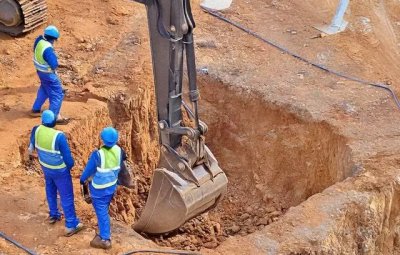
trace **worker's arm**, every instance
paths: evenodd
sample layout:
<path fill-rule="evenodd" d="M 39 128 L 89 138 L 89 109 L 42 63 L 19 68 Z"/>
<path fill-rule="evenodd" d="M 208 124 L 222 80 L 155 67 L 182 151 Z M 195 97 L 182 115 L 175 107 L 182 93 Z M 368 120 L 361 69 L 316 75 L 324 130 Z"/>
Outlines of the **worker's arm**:
<path fill-rule="evenodd" d="M 59 134 L 58 134 L 56 142 L 59 146 L 59 149 L 63 158 L 64 162 L 69 170 L 74 166 L 74 162 L 65 134 L 61 133 Z"/>
<path fill-rule="evenodd" d="M 38 126 L 34 126 L 36 127 L 33 127 L 32 132 L 31 130 L 30 141 L 28 149 L 30 155 L 32 154 L 35 148 L 35 133 Z"/>
<path fill-rule="evenodd" d="M 48 64 L 51 68 L 52 70 L 56 70 L 59 64 L 58 63 L 58 59 L 54 51 L 54 49 L 49 47 L 44 51 L 43 56 L 44 59 Z"/>
<path fill-rule="evenodd" d="M 98 155 L 97 150 L 93 152 L 92 153 L 87 164 L 86 165 L 85 169 L 84 169 L 80 179 L 80 183 L 82 184 L 86 182 L 89 177 L 93 176 L 96 173 L 97 165 L 96 163 L 98 159 Z"/>

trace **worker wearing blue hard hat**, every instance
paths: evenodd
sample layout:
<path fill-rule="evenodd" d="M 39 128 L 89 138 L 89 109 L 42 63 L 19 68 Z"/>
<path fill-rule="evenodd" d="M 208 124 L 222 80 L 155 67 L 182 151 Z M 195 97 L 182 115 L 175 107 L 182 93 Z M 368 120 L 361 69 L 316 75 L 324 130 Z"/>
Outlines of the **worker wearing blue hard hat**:
<path fill-rule="evenodd" d="M 80 231 L 83 227 L 76 215 L 74 203 L 74 197 L 72 180 L 70 171 L 74 165 L 74 161 L 66 137 L 64 133 L 55 129 L 56 117 L 54 113 L 49 110 L 45 110 L 42 114 L 42 124 L 34 127 L 31 133 L 30 139 L 29 154 L 31 159 L 35 149 L 38 155 L 38 159 L 44 174 L 46 194 L 49 210 L 48 224 L 53 224 L 61 220 L 61 214 L 58 209 L 57 200 L 57 192 L 60 194 L 62 208 L 65 216 L 65 223 L 66 231 L 65 236 L 70 236 Z"/>
<path fill-rule="evenodd" d="M 39 78 L 41 83 L 37 92 L 37 96 L 32 108 L 31 115 L 36 117 L 40 116 L 41 109 L 46 100 L 49 99 L 49 108 L 56 116 L 56 124 L 67 124 L 69 119 L 61 117 L 60 112 L 61 107 L 64 96 L 64 94 L 61 82 L 56 72 L 58 65 L 58 59 L 54 49 L 54 42 L 58 40 L 60 36 L 58 29 L 55 26 L 51 25 L 44 29 L 44 34 L 39 36 L 35 41 L 33 49 L 34 53 L 33 61 Z"/>
<path fill-rule="evenodd" d="M 126 155 L 122 148 L 117 145 L 118 139 L 118 131 L 112 127 L 108 127 L 103 129 L 100 136 L 103 143 L 103 145 L 100 149 L 93 151 L 85 168 L 80 179 L 81 185 L 85 185 L 91 179 L 89 186 L 90 194 L 93 205 L 98 221 L 99 232 L 90 243 L 91 246 L 95 248 L 107 249 L 111 248 L 111 235 L 110 224 L 109 207 L 117 187 L 118 177 L 120 171 L 126 159 Z"/>

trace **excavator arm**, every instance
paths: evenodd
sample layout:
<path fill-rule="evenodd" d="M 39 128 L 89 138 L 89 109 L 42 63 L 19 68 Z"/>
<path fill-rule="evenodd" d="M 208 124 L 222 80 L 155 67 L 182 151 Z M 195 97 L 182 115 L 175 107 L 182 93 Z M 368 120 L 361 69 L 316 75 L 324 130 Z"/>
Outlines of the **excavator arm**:
<path fill-rule="evenodd" d="M 198 108 L 199 92 L 197 87 L 193 30 L 195 26 L 189 0 L 136 0 L 145 5 L 147 9 L 153 69 L 155 85 L 161 149 L 160 161 L 152 179 L 152 183 L 146 205 L 138 222 L 133 226 L 136 231 L 151 233 L 164 233 L 178 228 L 186 221 L 214 207 L 226 192 L 227 184 L 227 179 L 214 156 L 204 142 L 207 126 L 199 119 Z M 183 76 L 184 64 L 186 64 L 189 90 L 189 97 L 192 107 L 187 106 L 183 101 Z M 184 126 L 182 115 L 182 108 L 186 109 L 194 122 L 192 126 Z"/>

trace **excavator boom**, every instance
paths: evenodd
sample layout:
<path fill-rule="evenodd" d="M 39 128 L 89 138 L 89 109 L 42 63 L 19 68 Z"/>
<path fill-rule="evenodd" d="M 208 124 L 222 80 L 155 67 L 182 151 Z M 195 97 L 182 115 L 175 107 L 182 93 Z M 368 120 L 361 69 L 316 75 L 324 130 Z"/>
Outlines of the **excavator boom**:
<path fill-rule="evenodd" d="M 29 31 L 39 26 L 47 21 L 47 6 L 45 0 L 0 0 L 0 32 L 4 32 L 14 36 L 16 36 Z"/>
<path fill-rule="evenodd" d="M 147 10 L 153 69 L 155 84 L 161 151 L 160 161 L 158 167 L 154 172 L 152 183 L 146 205 L 139 220 L 133 227 L 137 231 L 152 233 L 164 233 L 178 228 L 186 221 L 214 207 L 226 192 L 228 182 L 225 174 L 219 166 L 217 161 L 204 142 L 207 126 L 199 120 L 198 111 L 198 105 L 199 93 L 196 82 L 196 73 L 193 31 L 195 24 L 193 19 L 189 0 L 136 0 L 146 5 Z M 184 63 L 186 65 L 189 88 L 189 96 L 192 108 L 183 103 L 182 91 Z M 182 115 L 182 108 L 186 109 L 191 116 L 194 123 L 192 126 L 184 126 Z"/>

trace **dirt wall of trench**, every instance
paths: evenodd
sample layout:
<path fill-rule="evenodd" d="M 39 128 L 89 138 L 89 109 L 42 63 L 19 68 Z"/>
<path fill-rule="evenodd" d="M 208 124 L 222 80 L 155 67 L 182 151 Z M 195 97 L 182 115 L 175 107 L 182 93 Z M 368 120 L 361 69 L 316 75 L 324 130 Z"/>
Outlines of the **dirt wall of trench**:
<path fill-rule="evenodd" d="M 233 178 L 241 178 L 246 177 L 243 181 L 248 190 L 253 190 L 253 195 L 261 196 L 265 202 L 272 202 L 288 208 L 299 204 L 312 195 L 320 192 L 333 184 L 353 175 L 356 167 L 351 157 L 351 151 L 347 144 L 347 139 L 341 136 L 328 124 L 324 122 L 315 122 L 311 120 L 304 120 L 285 109 L 263 101 L 259 95 L 243 90 L 233 88 L 203 76 L 200 81 L 203 100 L 201 104 L 203 120 L 209 125 L 210 131 L 207 138 L 211 148 L 213 148 L 220 163 Z"/>
<path fill-rule="evenodd" d="M 399 204 L 399 190 L 398 173 L 392 168 L 392 178 L 384 177 L 372 177 L 368 173 L 330 187 L 321 194 L 316 194 L 300 205 L 292 208 L 281 219 L 278 224 L 272 224 L 261 231 L 244 237 L 235 237 L 227 240 L 224 244 L 217 248 L 218 254 L 230 254 L 243 247 L 242 254 L 267 254 L 271 255 L 282 254 L 300 255 L 335 254 L 396 254 L 400 253 L 399 224 L 400 217 Z"/>
<path fill-rule="evenodd" d="M 399 225 L 400 221 L 399 173 L 396 166 L 399 162 L 395 157 L 387 158 L 377 157 L 361 163 L 353 162 L 350 148 L 347 144 L 347 139 L 337 134 L 332 126 L 323 122 L 304 121 L 285 110 L 261 104 L 262 100 L 252 93 L 240 90 L 233 89 L 205 78 L 201 83 L 202 93 L 204 100 L 202 108 L 209 112 L 202 115 L 210 128 L 208 139 L 211 148 L 220 147 L 216 150 L 216 155 L 230 179 L 239 178 L 243 185 L 238 187 L 236 182 L 231 183 L 230 189 L 236 189 L 234 193 L 238 200 L 246 199 L 250 204 L 255 202 L 260 195 L 263 199 L 264 208 L 268 208 L 268 201 L 291 207 L 280 219 L 249 235 L 231 237 L 217 248 L 220 254 L 230 254 L 241 250 L 242 254 L 394 254 L 400 253 Z M 241 207 L 245 203 L 238 203 L 236 207 L 228 207 L 231 211 Z M 224 200 L 223 209 L 227 208 Z M 242 163 L 235 166 L 236 161 Z"/>

